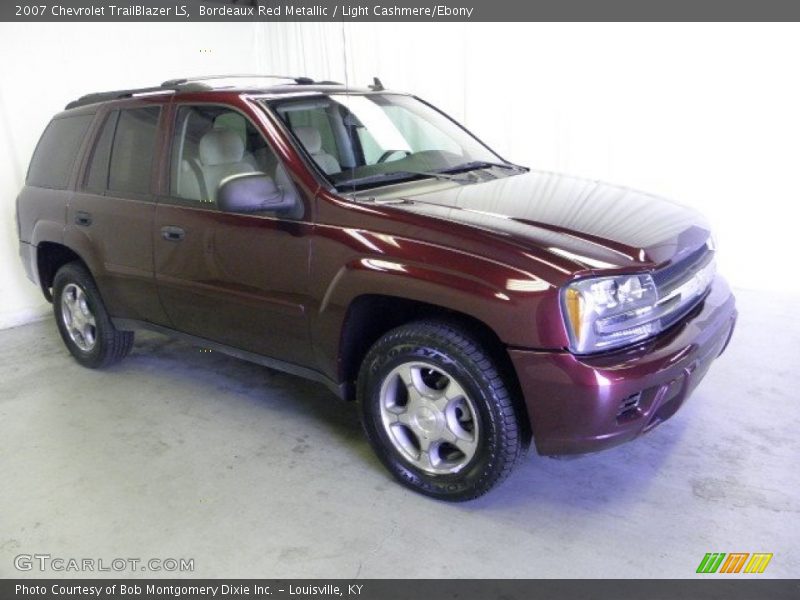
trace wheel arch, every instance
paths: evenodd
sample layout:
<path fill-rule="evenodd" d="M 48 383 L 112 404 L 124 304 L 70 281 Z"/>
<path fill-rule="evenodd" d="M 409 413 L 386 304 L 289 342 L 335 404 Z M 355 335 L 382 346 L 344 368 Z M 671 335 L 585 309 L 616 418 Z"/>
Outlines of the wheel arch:
<path fill-rule="evenodd" d="M 369 350 L 381 337 L 393 329 L 416 321 L 427 320 L 439 321 L 465 332 L 488 353 L 493 360 L 519 410 L 526 441 L 530 440 L 529 418 L 518 378 L 506 346 L 491 326 L 472 315 L 450 308 L 398 295 L 375 293 L 365 293 L 354 298 L 348 305 L 341 331 L 339 350 L 339 373 L 344 385 L 346 399 L 351 400 L 355 399 L 355 383 L 361 363 Z"/>
<path fill-rule="evenodd" d="M 71 262 L 78 261 L 88 268 L 86 261 L 76 252 L 67 246 L 58 242 L 44 241 L 38 244 L 36 248 L 36 256 L 37 274 L 40 287 L 44 295 L 48 302 L 52 302 L 52 287 L 55 276 L 57 272 L 62 266 Z"/>

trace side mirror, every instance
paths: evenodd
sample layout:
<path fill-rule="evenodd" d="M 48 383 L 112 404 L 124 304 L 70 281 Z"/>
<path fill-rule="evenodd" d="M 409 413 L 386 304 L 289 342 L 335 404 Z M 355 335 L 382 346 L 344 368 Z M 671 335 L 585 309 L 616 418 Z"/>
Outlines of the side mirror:
<path fill-rule="evenodd" d="M 285 211 L 294 208 L 296 201 L 295 197 L 280 190 L 271 177 L 259 172 L 254 172 L 230 176 L 222 180 L 217 190 L 217 205 L 222 211 L 237 213 L 249 213 L 263 211 Z"/>

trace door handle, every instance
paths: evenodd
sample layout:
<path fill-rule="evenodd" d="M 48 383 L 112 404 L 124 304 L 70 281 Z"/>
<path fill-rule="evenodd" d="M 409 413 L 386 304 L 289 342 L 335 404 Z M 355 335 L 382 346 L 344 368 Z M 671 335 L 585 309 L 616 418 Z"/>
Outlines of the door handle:
<path fill-rule="evenodd" d="M 168 241 L 180 241 L 184 239 L 185 235 L 185 230 L 179 227 L 175 226 L 165 226 L 161 228 L 161 233 L 163 238 Z"/>
<path fill-rule="evenodd" d="M 91 214 L 85 211 L 77 211 L 75 215 L 75 223 L 80 226 L 87 226 L 91 225 L 92 221 Z"/>

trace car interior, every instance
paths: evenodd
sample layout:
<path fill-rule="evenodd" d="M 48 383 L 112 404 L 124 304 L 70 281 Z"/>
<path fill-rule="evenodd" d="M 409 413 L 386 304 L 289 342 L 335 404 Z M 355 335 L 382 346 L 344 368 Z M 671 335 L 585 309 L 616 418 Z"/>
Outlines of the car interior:
<path fill-rule="evenodd" d="M 272 179 L 279 193 L 295 207 L 283 216 L 299 218 L 302 213 L 302 205 L 285 169 L 255 127 L 240 113 L 223 107 L 207 106 L 184 106 L 179 109 L 173 143 L 172 159 L 171 194 L 179 198 L 204 203 L 216 203 L 216 194 L 221 184 L 231 177 L 247 174 L 260 174 Z"/>
<path fill-rule="evenodd" d="M 334 186 L 360 178 L 366 178 L 399 172 L 422 173 L 446 169 L 476 158 L 498 160 L 479 143 L 443 115 L 413 97 L 399 94 L 366 94 L 330 95 L 321 94 L 271 102 L 270 106 L 279 116 L 323 174 Z"/>

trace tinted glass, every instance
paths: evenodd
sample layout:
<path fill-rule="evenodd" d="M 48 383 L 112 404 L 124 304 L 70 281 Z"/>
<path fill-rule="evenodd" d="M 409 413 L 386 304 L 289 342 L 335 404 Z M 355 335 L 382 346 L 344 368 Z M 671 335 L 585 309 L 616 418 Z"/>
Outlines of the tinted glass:
<path fill-rule="evenodd" d="M 109 191 L 144 194 L 149 193 L 151 172 L 158 120 L 160 111 L 160 107 L 148 107 L 120 111 L 110 159 Z"/>
<path fill-rule="evenodd" d="M 95 115 L 82 115 L 80 116 L 58 118 L 50 122 L 39 142 L 32 158 L 28 173 L 27 185 L 59 189 L 65 189 L 83 138 Z"/>
<path fill-rule="evenodd" d="M 289 182 L 279 171 L 278 160 L 262 136 L 249 120 L 239 113 L 222 106 L 197 105 L 193 106 L 182 106 L 178 111 L 172 145 L 170 194 L 177 198 L 212 204 L 216 202 L 216 191 L 222 181 L 232 175 L 258 172 L 270 175 L 279 187 Z"/>
<path fill-rule="evenodd" d="M 102 129 L 95 143 L 86 178 L 85 189 L 101 193 L 107 189 L 108 183 L 109 162 L 112 143 L 118 115 L 118 111 L 113 111 L 106 118 Z"/>
<path fill-rule="evenodd" d="M 257 175 L 269 192 L 252 198 L 255 202 L 254 206 L 246 210 L 232 210 L 232 212 L 243 212 L 287 219 L 301 219 L 305 212 L 305 207 L 287 172 L 261 133 L 247 117 L 225 106 L 201 105 L 184 105 L 177 110 L 171 149 L 170 196 L 216 209 L 218 190 L 223 183 L 237 176 L 250 174 Z M 281 205 L 281 209 L 269 208 L 277 203 Z"/>

